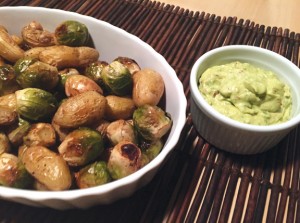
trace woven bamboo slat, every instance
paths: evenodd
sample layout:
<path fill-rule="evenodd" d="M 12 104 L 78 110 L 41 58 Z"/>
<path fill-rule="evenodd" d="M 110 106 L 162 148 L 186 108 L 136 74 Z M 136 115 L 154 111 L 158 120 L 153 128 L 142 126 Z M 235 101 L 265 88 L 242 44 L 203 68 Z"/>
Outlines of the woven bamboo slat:
<path fill-rule="evenodd" d="M 252 45 L 268 49 L 280 54 L 300 66 L 299 46 L 300 42 L 300 34 L 281 27 L 273 27 L 257 24 L 251 21 L 233 17 L 222 17 L 212 14 L 191 11 L 157 1 L 143 0 L 78 0 L 74 1 L 68 0 L 63 1 L 55 0 L 1 0 L 0 6 L 16 6 L 27 5 L 61 9 L 76 12 L 106 21 L 135 35 L 151 45 L 155 50 L 162 54 L 174 69 L 184 86 L 185 94 L 188 100 L 187 115 L 187 120 L 179 141 L 174 151 L 152 181 L 133 195 L 109 205 L 99 205 L 86 210 L 75 210 L 59 211 L 47 208 L 37 208 L 7 201 L 0 200 L 0 222 L 10 223 L 85 222 L 211 222 L 300 222 L 300 190 L 299 186 L 300 174 L 300 135 L 299 128 L 295 129 L 281 142 L 274 148 L 262 154 L 247 156 L 234 155 L 215 148 L 203 140 L 194 127 L 189 112 L 189 74 L 193 64 L 199 56 L 210 50 L 220 46 L 237 44 Z"/>

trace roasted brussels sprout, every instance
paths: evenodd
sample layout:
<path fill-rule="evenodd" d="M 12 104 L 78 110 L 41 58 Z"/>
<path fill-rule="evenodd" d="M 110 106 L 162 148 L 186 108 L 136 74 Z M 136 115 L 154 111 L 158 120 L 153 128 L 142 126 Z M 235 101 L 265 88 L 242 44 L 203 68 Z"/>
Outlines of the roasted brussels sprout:
<path fill-rule="evenodd" d="M 121 141 L 123 142 L 118 143 L 111 151 L 107 164 L 108 170 L 112 178 L 115 180 L 122 178 L 131 174 L 135 172 L 140 168 L 142 164 L 142 160 L 141 151 L 134 143 L 125 141 Z"/>
<path fill-rule="evenodd" d="M 4 132 L 0 132 L 0 154 L 6 153 L 10 151 L 11 150 L 11 146 L 9 140 L 7 136 Z"/>
<path fill-rule="evenodd" d="M 106 95 L 107 105 L 105 115 L 106 119 L 113 121 L 113 120 L 124 119 L 128 119 L 132 117 L 133 113 L 136 108 L 134 103 L 132 99 L 131 98 L 123 97 L 112 95 L 108 95 L 107 97 Z"/>
<path fill-rule="evenodd" d="M 108 171 L 106 163 L 103 161 L 97 161 L 81 169 L 79 172 L 75 173 L 75 177 L 77 186 L 82 189 L 83 188 L 87 188 L 105 184 L 111 181 L 111 178 Z"/>
<path fill-rule="evenodd" d="M 172 121 L 170 117 L 166 115 L 165 111 L 164 111 L 160 108 L 156 106 L 146 105 L 143 106 L 136 109 L 133 115 L 133 119 L 134 125 L 138 133 L 146 140 L 153 141 L 161 138 L 170 130 L 172 123 Z"/>
<path fill-rule="evenodd" d="M 58 109 L 53 118 L 53 123 L 54 123 L 64 128 L 73 128 L 90 125 L 101 120 L 104 115 L 105 109 L 107 102 L 105 97 L 94 91 L 88 91 L 69 98 L 62 102 Z"/>
<path fill-rule="evenodd" d="M 27 121 L 19 117 L 18 122 L 19 123 L 15 126 L 16 125 L 11 126 L 9 130 L 7 135 L 11 144 L 15 146 L 16 147 L 22 144 L 23 142 L 23 138 L 28 132 L 30 128 L 31 124 Z"/>
<path fill-rule="evenodd" d="M 27 88 L 25 89 L 16 91 L 17 109 L 18 112 L 21 116 L 30 120 L 36 121 L 39 120 L 43 120 L 50 117 L 56 110 L 57 106 L 57 101 L 55 97 L 50 93 L 41 89 L 35 88 Z"/>
<path fill-rule="evenodd" d="M 146 156 L 148 161 L 150 162 L 152 160 L 160 153 L 163 147 L 163 141 L 160 139 L 158 139 L 158 140 L 150 142 L 145 142 L 147 141 L 142 142 L 140 146 L 142 153 L 142 154 Z"/>
<path fill-rule="evenodd" d="M 49 32 L 50 31 L 44 30 L 44 29 L 40 23 L 36 21 L 31 21 L 27 26 L 23 27 L 22 31 L 21 32 L 23 40 L 26 44 L 28 46 L 31 48 L 38 47 L 43 47 L 48 46 L 55 45 L 55 39 L 54 34 Z"/>
<path fill-rule="evenodd" d="M 63 142 L 59 145 L 58 150 L 61 155 L 66 162 L 71 166 L 81 166 L 86 164 L 94 160 L 101 155 L 104 149 L 103 141 L 101 134 L 97 131 L 86 127 L 82 127 L 73 131 L 67 135 Z"/>
<path fill-rule="evenodd" d="M 88 29 L 85 24 L 72 20 L 67 20 L 69 21 L 65 21 L 58 26 L 55 30 L 55 34 L 56 40 L 59 45 L 76 46 L 82 46 L 86 44 L 89 38 L 89 34 Z"/>
<path fill-rule="evenodd" d="M 70 170 L 68 166 L 62 157 L 58 154 L 42 146 L 32 146 L 25 149 L 22 154 L 21 160 L 24 165 L 26 169 L 31 175 L 48 189 L 55 191 L 61 190 L 65 190 L 70 188 L 72 183 L 72 178 Z"/>
<path fill-rule="evenodd" d="M 135 60 L 132 59 L 127 57 L 119 57 L 114 60 L 115 61 L 117 61 L 121 63 L 125 66 L 127 67 L 131 74 L 133 74 L 138 71 L 141 70 L 140 67 Z"/>
<path fill-rule="evenodd" d="M 128 141 L 133 143 L 137 143 L 137 142 L 134 129 L 132 125 L 128 122 L 124 120 L 118 120 L 109 124 L 106 130 L 107 137 L 113 146 L 117 144 L 122 141 Z"/>
<path fill-rule="evenodd" d="M 103 87 L 103 81 L 101 75 L 101 73 L 104 67 L 108 65 L 108 63 L 104 61 L 99 61 L 92 63 L 87 66 L 85 70 L 84 75 L 90 78 L 96 82 L 99 86 Z"/>
<path fill-rule="evenodd" d="M 27 58 L 23 58 L 19 60 L 18 60 L 14 66 L 17 76 L 16 80 L 22 88 L 38 88 L 46 90 L 48 90 L 52 89 L 58 84 L 59 80 L 58 71 L 56 67 L 47 64 L 39 61 L 37 59 Z"/>
<path fill-rule="evenodd" d="M 35 123 L 37 124 L 32 124 L 28 132 L 24 137 L 23 140 L 25 145 L 30 146 L 35 146 L 37 145 L 42 146 L 49 147 L 53 146 L 56 142 L 56 134 L 54 129 L 51 124 L 47 123 Z"/>
<path fill-rule="evenodd" d="M 16 79 L 16 75 L 12 66 L 5 64 L 7 65 L 0 66 L 0 95 L 6 95 L 15 92 L 15 91 L 20 89 L 20 87 L 17 82 Z"/>
<path fill-rule="evenodd" d="M 24 52 L 11 37 L 8 33 L 6 29 L 2 28 L 0 28 L 0 56 L 7 60 L 11 62 L 16 62 L 16 61 L 24 56 Z"/>
<path fill-rule="evenodd" d="M 24 166 L 15 155 L 6 153 L 4 153 L 0 155 L 0 185 L 17 188 L 27 188 L 32 184 L 33 180 L 29 173 L 28 173 L 24 167 Z"/>
<path fill-rule="evenodd" d="M 74 96 L 87 91 L 95 91 L 99 93 L 99 94 L 103 94 L 103 92 L 101 88 L 96 82 L 89 78 L 85 76 L 81 75 L 72 75 L 68 77 L 65 83 L 65 92 L 68 97 Z"/>
<path fill-rule="evenodd" d="M 117 61 L 113 61 L 113 62 L 103 68 L 101 75 L 105 86 L 108 91 L 111 92 L 116 95 L 120 96 L 124 96 L 130 94 L 132 89 L 132 78 L 131 74 L 127 68 L 124 65 Z"/>

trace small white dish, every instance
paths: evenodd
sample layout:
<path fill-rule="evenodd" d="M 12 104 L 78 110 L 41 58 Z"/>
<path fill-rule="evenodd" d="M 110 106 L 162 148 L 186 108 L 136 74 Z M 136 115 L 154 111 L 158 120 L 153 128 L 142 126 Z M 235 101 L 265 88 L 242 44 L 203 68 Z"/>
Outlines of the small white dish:
<path fill-rule="evenodd" d="M 226 46 L 214 49 L 201 56 L 195 63 L 192 69 L 190 77 L 191 101 L 191 113 L 194 124 L 200 135 L 210 143 L 215 146 L 226 151 L 239 154 L 253 154 L 263 152 L 271 148 L 281 141 L 293 128 L 297 126 L 300 121 L 300 69 L 289 60 L 278 54 L 269 50 L 253 46 L 236 45 Z M 223 115 L 210 106 L 199 91 L 199 79 L 201 75 L 206 69 L 215 65 L 225 64 L 234 61 L 246 62 L 261 68 L 272 71 L 279 76 L 277 77 L 290 86 L 292 95 L 292 117 L 287 121 L 283 123 L 266 126 L 261 126 L 242 123 L 227 117 Z"/>

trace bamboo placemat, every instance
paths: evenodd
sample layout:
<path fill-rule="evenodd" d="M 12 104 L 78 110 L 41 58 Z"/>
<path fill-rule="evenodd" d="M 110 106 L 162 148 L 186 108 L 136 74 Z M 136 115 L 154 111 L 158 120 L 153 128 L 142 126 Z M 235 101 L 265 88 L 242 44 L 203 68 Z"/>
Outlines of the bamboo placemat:
<path fill-rule="evenodd" d="M 293 131 L 277 146 L 271 150 L 260 155 L 244 156 L 229 154 L 211 146 L 200 137 L 194 128 L 189 113 L 189 101 L 187 111 L 188 117 L 178 145 L 165 164 L 149 184 L 138 191 L 132 196 L 109 205 L 102 205 L 93 207 L 87 210 L 75 210 L 59 211 L 46 208 L 37 208 L 0 200 L 0 222 L 2 223 L 81 222 L 91 223 L 96 222 L 198 222 L 300 222 L 299 174 L 300 162 L 300 133 L 298 127 Z M 193 64 L 198 57 L 209 50 L 224 45 L 240 44 L 257 46 L 271 50 L 284 56 L 299 66 L 299 52 L 300 34 L 277 27 L 269 27 L 234 17 L 223 17 L 203 12 L 195 12 L 171 5 L 166 5 L 159 2 L 146 0 L 101 0 L 95 1 L 89 0 L 65 1 L 55 0 L 1 0 L 0 6 L 16 6 L 20 5 L 39 6 L 68 10 L 91 16 L 106 21 L 127 31 L 139 37 L 153 47 L 167 59 L 184 85 L 186 96 L 189 100 L 189 73 Z"/>

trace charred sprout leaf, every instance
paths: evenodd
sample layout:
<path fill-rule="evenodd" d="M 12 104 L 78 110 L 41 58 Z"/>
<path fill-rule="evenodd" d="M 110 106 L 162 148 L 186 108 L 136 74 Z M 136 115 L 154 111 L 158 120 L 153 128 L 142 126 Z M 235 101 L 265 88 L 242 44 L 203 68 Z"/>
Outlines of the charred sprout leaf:
<path fill-rule="evenodd" d="M 137 171 L 141 167 L 142 163 L 142 156 L 140 148 L 137 147 L 134 143 L 126 141 L 123 141 L 119 143 L 111 150 L 107 166 L 110 174 L 113 179 L 116 180 L 122 178 L 131 174 Z"/>
<path fill-rule="evenodd" d="M 133 74 L 141 69 L 140 68 L 140 67 L 135 60 L 132 59 L 127 57 L 119 57 L 114 60 L 115 61 L 117 61 L 121 63 L 125 66 L 126 66 L 128 70 L 129 70 L 131 74 Z"/>
<path fill-rule="evenodd" d="M 156 106 L 145 105 L 136 109 L 133 115 L 133 119 L 134 125 L 139 134 L 146 140 L 153 141 L 159 139 L 163 136 L 170 130 L 172 123 L 172 121 L 170 117 L 166 115 L 165 111 Z"/>
<path fill-rule="evenodd" d="M 15 65 L 15 69 L 17 74 L 17 81 L 22 88 L 38 88 L 46 90 L 48 90 L 52 89 L 58 84 L 59 80 L 58 71 L 56 67 L 47 64 L 36 60 L 36 59 L 25 58 L 17 61 Z"/>
<path fill-rule="evenodd" d="M 103 87 L 103 81 L 101 75 L 101 73 L 104 67 L 108 65 L 108 63 L 104 61 L 98 61 L 93 63 L 92 63 L 87 66 L 85 70 L 85 76 L 89 77 L 90 78 L 96 82 L 99 86 Z"/>
<path fill-rule="evenodd" d="M 72 178 L 70 170 L 68 166 L 62 157 L 58 154 L 42 146 L 30 146 L 23 151 L 21 158 L 21 160 L 24 165 L 26 169 L 32 176 L 49 190 L 56 191 L 62 190 L 66 190 L 70 188 L 72 183 Z"/>
<path fill-rule="evenodd" d="M 101 73 L 102 78 L 106 88 L 111 92 L 116 95 L 121 96 L 127 95 L 131 92 L 132 88 L 132 78 L 131 74 L 127 68 L 124 65 L 117 61 L 113 61 L 113 62 L 109 64 L 110 65 L 104 67 Z"/>
<path fill-rule="evenodd" d="M 77 21 L 69 20 L 60 24 L 55 30 L 55 35 L 57 42 L 60 45 L 75 46 L 82 46 L 86 44 L 89 38 L 89 34 L 88 29 L 84 24 Z"/>
<path fill-rule="evenodd" d="M 88 128 L 83 127 L 73 131 L 67 135 L 63 142 L 62 142 L 58 148 L 59 152 L 67 163 L 71 166 L 81 166 L 86 164 L 94 160 L 101 155 L 104 149 L 103 141 L 101 135 L 98 131 Z"/>
<path fill-rule="evenodd" d="M 17 188 L 27 188 L 32 184 L 33 180 L 29 173 L 28 173 L 24 167 L 24 166 L 15 155 L 10 154 L 6 153 L 4 153 L 0 155 L 0 185 Z"/>
<path fill-rule="evenodd" d="M 18 146 L 22 144 L 23 142 L 23 137 L 26 135 L 30 128 L 31 124 L 27 121 L 19 117 L 18 125 L 17 126 L 13 126 L 11 130 L 9 131 L 8 136 L 9 140 L 14 146 Z"/>
<path fill-rule="evenodd" d="M 142 142 L 140 148 L 141 146 L 142 153 L 147 157 L 150 162 L 152 160 L 159 154 L 163 147 L 163 141 L 159 139 L 158 140 L 150 142 Z"/>
<path fill-rule="evenodd" d="M 50 93 L 41 89 L 35 88 L 25 88 L 27 89 L 19 90 L 15 92 L 17 100 L 17 110 L 19 114 L 23 117 L 34 121 L 46 119 L 50 117 L 56 110 L 57 105 L 57 101 L 55 97 Z"/>
<path fill-rule="evenodd" d="M 10 151 L 11 150 L 11 146 L 9 140 L 7 136 L 4 132 L 0 132 L 0 154 L 6 153 Z"/>
<path fill-rule="evenodd" d="M 75 173 L 76 182 L 78 187 L 81 188 L 87 188 L 105 184 L 111 181 L 111 178 L 108 171 L 106 163 L 103 161 L 97 161 L 81 169 L 79 172 Z"/>
<path fill-rule="evenodd" d="M 16 81 L 16 75 L 14 70 L 12 66 L 10 65 L 2 65 L 4 66 L 0 66 L 0 95 L 6 95 L 14 92 L 20 88 L 17 82 Z"/>

